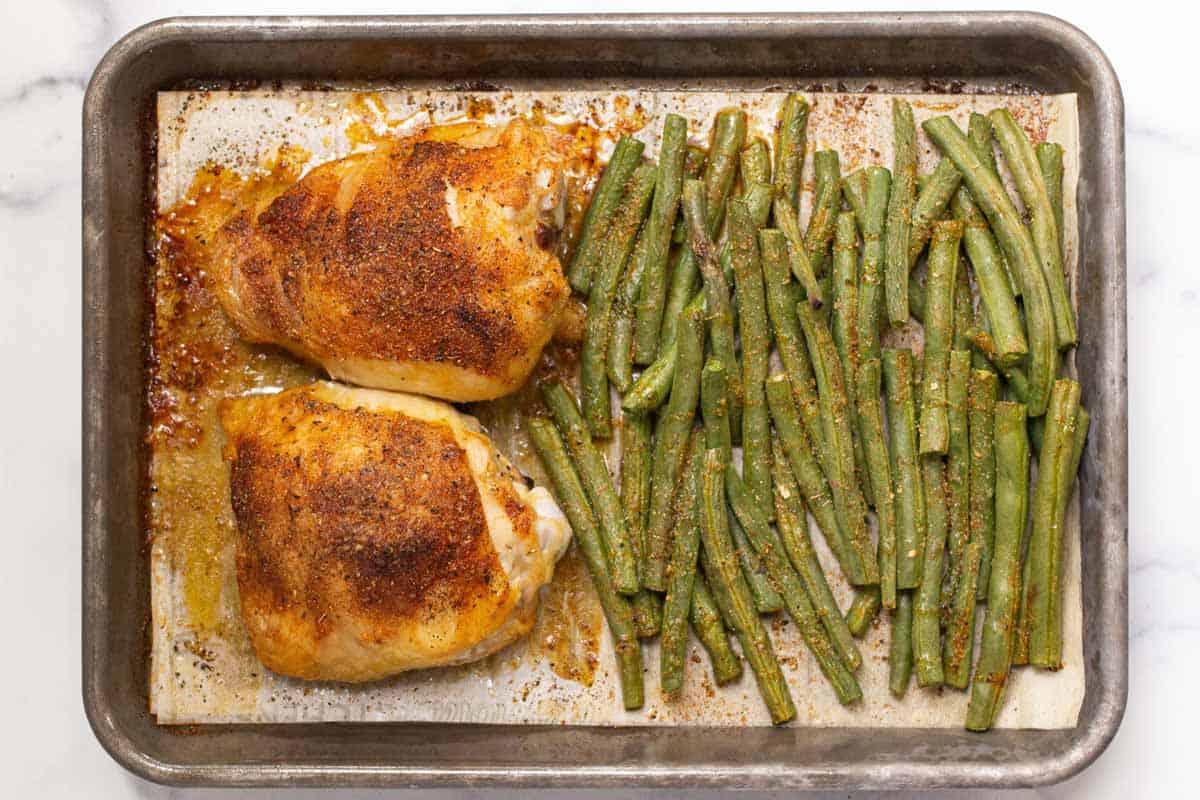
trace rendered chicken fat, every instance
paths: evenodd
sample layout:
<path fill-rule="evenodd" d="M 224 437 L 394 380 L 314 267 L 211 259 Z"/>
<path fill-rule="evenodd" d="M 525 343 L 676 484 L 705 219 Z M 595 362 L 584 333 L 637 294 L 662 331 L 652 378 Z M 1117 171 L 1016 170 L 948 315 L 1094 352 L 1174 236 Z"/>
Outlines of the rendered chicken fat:
<path fill-rule="evenodd" d="M 529 488 L 516 470 L 492 445 L 475 420 L 440 402 L 416 396 L 354 388 L 326 382 L 277 393 L 226 400 L 222 408 L 233 507 L 238 526 L 237 569 L 242 615 L 258 657 L 273 671 L 301 678 L 355 682 L 379 679 L 406 670 L 464 663 L 489 655 L 527 633 L 536 621 L 539 589 L 548 582 L 570 536 L 568 523 L 545 488 Z"/>

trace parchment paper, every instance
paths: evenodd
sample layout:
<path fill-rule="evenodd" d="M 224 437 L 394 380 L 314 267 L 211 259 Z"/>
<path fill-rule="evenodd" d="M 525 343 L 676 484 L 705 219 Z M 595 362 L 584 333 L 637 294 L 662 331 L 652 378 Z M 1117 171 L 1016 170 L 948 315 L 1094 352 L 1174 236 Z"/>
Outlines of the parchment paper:
<path fill-rule="evenodd" d="M 160 723 L 270 722 L 387 720 L 622 725 L 769 725 L 748 667 L 739 683 L 717 689 L 710 679 L 707 658 L 695 640 L 691 641 L 685 689 L 679 698 L 666 702 L 658 693 L 658 644 L 645 647 L 646 708 L 633 712 L 622 711 L 607 628 L 599 637 L 598 667 L 591 687 L 560 677 L 522 641 L 475 665 L 406 674 L 389 681 L 361 686 L 323 684 L 284 679 L 261 668 L 238 625 L 236 583 L 232 578 L 232 539 L 211 555 L 224 586 L 220 600 L 226 625 L 201 631 L 193 624 L 170 545 L 171 529 L 151 530 L 153 637 L 150 705 Z M 158 95 L 158 208 L 163 212 L 184 197 L 198 169 L 213 162 L 247 175 L 261 169 L 285 142 L 311 153 L 307 168 L 372 145 L 362 135 L 364 124 L 375 133 L 401 133 L 429 123 L 460 119 L 469 112 L 492 123 L 535 110 L 553 121 L 586 120 L 606 131 L 616 122 L 647 142 L 647 154 L 656 153 L 662 116 L 674 110 L 692 120 L 692 140 L 705 142 L 715 109 L 741 104 L 750 116 L 750 132 L 770 140 L 782 93 L 594 93 L 312 92 L 286 88 L 267 92 L 171 92 Z M 887 690 L 887 624 L 877 624 L 861 643 L 865 663 L 857 674 L 866 700 L 848 708 L 840 706 L 785 614 L 773 616 L 768 626 L 798 707 L 797 725 L 960 727 L 967 694 L 950 689 L 922 690 L 913 683 L 903 701 L 896 701 Z M 1084 692 L 1081 633 L 1079 514 L 1077 497 L 1071 501 L 1067 527 L 1064 620 L 1065 666 L 1058 674 L 1019 668 L 1011 681 L 997 727 L 1058 728 L 1075 725 Z M 1037 140 L 1049 138 L 1065 145 L 1065 260 L 1073 288 L 1077 253 L 1078 119 L 1074 94 L 1051 97 L 1026 96 L 910 95 L 918 125 L 928 117 L 948 112 L 965 128 L 968 113 L 1007 105 Z M 840 151 L 843 174 L 871 163 L 892 166 L 890 94 L 811 94 L 803 215 L 811 203 L 811 151 L 831 147 Z M 815 526 L 812 535 L 842 609 L 849 606 L 850 592 Z M 508 431 L 496 431 L 497 445 L 532 475 L 542 474 Z M 939 155 L 921 133 L 921 172 L 931 171 Z M 228 513 L 225 493 L 213 492 L 213 513 Z M 610 151 L 613 139 L 601 137 L 598 147 Z"/>

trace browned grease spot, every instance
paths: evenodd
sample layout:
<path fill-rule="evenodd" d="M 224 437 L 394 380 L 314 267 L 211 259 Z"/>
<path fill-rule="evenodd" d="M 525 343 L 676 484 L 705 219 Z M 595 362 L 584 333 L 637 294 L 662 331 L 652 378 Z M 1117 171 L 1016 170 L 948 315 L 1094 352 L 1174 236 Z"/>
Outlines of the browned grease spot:
<path fill-rule="evenodd" d="M 221 457 L 221 436 L 215 408 L 219 399 L 254 387 L 289 386 L 312 380 L 316 372 L 271 348 L 250 346 L 242 342 L 221 310 L 209 283 L 207 246 L 218 227 L 241 206 L 262 195 L 277 195 L 295 180 L 308 155 L 297 149 L 283 149 L 265 173 L 246 179 L 217 165 L 208 165 L 198 173 L 182 201 L 157 216 L 153 316 L 150 333 L 148 405 L 151 425 L 146 435 L 151 452 L 148 530 L 160 543 L 179 578 L 190 621 L 198 632 L 228 633 L 241 627 L 222 613 L 222 594 L 233 591 L 232 549 L 235 528 L 228 498 L 228 475 Z"/>
<path fill-rule="evenodd" d="M 1045 98 L 1037 97 L 1028 103 L 1006 104 L 1006 106 L 1018 124 L 1022 126 L 1034 145 L 1048 140 L 1049 130 L 1055 120 L 1055 115 L 1046 108 Z"/>
<path fill-rule="evenodd" d="M 467 116 L 472 119 L 481 120 L 490 115 L 495 113 L 495 104 L 490 98 L 481 98 L 474 96 L 467 97 Z"/>
<path fill-rule="evenodd" d="M 400 124 L 401 120 L 392 120 L 388 118 L 385 104 L 377 93 L 370 92 L 364 93 L 354 93 L 346 104 L 345 110 L 351 117 L 345 128 L 347 138 L 356 151 L 366 145 L 374 145 L 392 136 L 387 130 Z M 381 133 L 377 131 L 377 127 L 383 127 L 385 132 Z"/>
<path fill-rule="evenodd" d="M 961 104 L 955 101 L 941 102 L 932 102 L 917 100 L 911 102 L 912 106 L 923 108 L 935 113 L 950 113 L 958 109 Z"/>
<path fill-rule="evenodd" d="M 545 661 L 558 676 L 588 686 L 592 686 L 598 662 L 599 643 L 603 628 L 601 608 L 589 574 L 576 546 L 572 545 L 557 566 L 554 579 L 544 592 L 538 621 L 529 637 L 529 653 L 533 658 Z"/>

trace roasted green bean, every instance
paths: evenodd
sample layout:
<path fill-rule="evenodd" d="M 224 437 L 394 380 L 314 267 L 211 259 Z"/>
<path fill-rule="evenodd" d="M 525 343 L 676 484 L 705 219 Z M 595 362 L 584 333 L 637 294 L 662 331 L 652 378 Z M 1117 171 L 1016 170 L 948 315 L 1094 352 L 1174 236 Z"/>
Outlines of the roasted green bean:
<path fill-rule="evenodd" d="M 912 213 L 916 195 L 916 176 L 917 166 L 916 133 L 911 106 L 903 100 L 892 99 L 892 115 L 894 135 L 894 160 L 885 231 L 885 296 L 888 319 L 894 327 L 907 323 L 909 317 L 908 296 L 909 254 L 912 224 Z"/>
<path fill-rule="evenodd" d="M 670 509 L 678 482 L 687 439 L 699 399 L 701 363 L 704 351 L 704 329 L 700 311 L 694 307 L 683 315 L 679 335 L 679 353 L 670 396 L 660 421 L 659 433 L 656 437 L 652 467 L 650 505 L 646 530 L 646 545 L 641 573 L 641 584 L 656 591 L 665 591 L 667 587 L 666 565 L 669 547 L 669 534 L 672 524 Z"/>
<path fill-rule="evenodd" d="M 547 420 L 535 418 L 529 422 L 530 437 L 551 479 L 555 494 L 567 517 L 591 575 L 612 636 L 619 666 L 619 673 L 624 707 L 628 710 L 640 709 L 644 701 L 643 670 L 641 650 L 634 624 L 634 612 L 629 600 L 618 593 L 613 584 L 600 535 L 586 495 L 561 438 L 553 425 Z"/>
<path fill-rule="evenodd" d="M 1002 401 L 995 404 L 995 536 L 991 573 L 988 586 L 988 599 L 980 647 L 980 655 L 976 666 L 965 724 L 969 730 L 984 731 L 991 726 L 998 712 L 1012 664 L 1018 606 L 1021 602 L 1021 545 L 1026 522 L 1029 472 L 1029 451 L 1026 430 L 1026 410 L 1023 405 Z"/>
<path fill-rule="evenodd" d="M 644 144 L 633 137 L 623 136 L 617 143 L 610 159 L 597 184 L 584 216 L 572 262 L 567 273 L 569 283 L 577 291 L 584 294 L 589 292 L 593 273 L 599 263 L 604 241 L 607 236 L 611 222 L 621 203 L 626 184 L 641 160 Z"/>

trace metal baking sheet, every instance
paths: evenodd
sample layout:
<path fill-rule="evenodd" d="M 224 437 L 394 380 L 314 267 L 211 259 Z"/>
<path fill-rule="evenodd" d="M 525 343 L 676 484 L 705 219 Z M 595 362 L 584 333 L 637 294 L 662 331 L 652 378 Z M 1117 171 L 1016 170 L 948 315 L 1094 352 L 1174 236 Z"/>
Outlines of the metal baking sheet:
<path fill-rule="evenodd" d="M 151 709 L 159 723 L 413 721 L 503 724 L 765 726 L 771 723 L 748 669 L 732 686 L 714 687 L 701 645 L 692 637 L 682 692 L 673 699 L 659 693 L 657 641 L 644 644 L 647 704 L 635 712 L 622 709 L 612 640 L 582 565 L 570 554 L 545 592 L 539 623 L 528 637 L 479 662 L 455 669 L 428 670 L 360 686 L 292 680 L 263 670 L 243 629 L 234 586 L 234 528 L 220 449 L 223 436 L 213 408 L 221 397 L 270 384 L 308 383 L 313 373 L 278 351 L 257 352 L 248 366 L 235 356 L 199 373 L 176 367 L 194 352 L 218 351 L 233 334 L 220 311 L 194 296 L 203 286 L 198 274 L 183 280 L 196 323 L 185 322 L 174 290 L 155 299 L 155 390 L 173 395 L 169 419 L 150 423 L 152 648 Z M 427 125 L 476 119 L 493 125 L 536 113 L 560 124 L 584 123 L 599 134 L 578 137 L 606 155 L 621 132 L 640 137 L 655 154 L 663 118 L 672 112 L 692 121 L 692 141 L 707 142 L 716 111 L 734 105 L 747 112 L 749 135 L 771 139 L 784 92 L 536 91 L 316 91 L 284 86 L 268 90 L 162 92 L 157 99 L 157 212 L 177 239 L 191 239 L 189 221 L 252 187 L 282 159 L 299 172 Z M 863 703 L 839 705 L 787 614 L 769 617 L 773 644 L 798 705 L 797 726 L 960 728 L 970 694 L 952 690 L 910 690 L 898 701 L 887 692 L 889 625 L 875 625 L 861 643 Z M 1067 518 L 1064 584 L 1064 669 L 1055 672 L 1014 670 L 995 728 L 1069 728 L 1075 726 L 1086 687 L 1082 653 L 1078 500 Z M 927 117 L 948 113 L 965 128 L 968 114 L 1007 106 L 1036 137 L 1065 145 L 1064 266 L 1073 285 L 1078 247 L 1075 193 L 1079 173 L 1076 95 L 991 95 L 910 93 L 918 126 Z M 869 163 L 892 163 L 891 96 L 879 93 L 810 92 L 809 148 L 838 150 L 844 175 Z M 540 464 L 523 432 L 517 404 L 508 399 L 474 406 L 501 452 L 544 485 Z M 204 253 L 170 248 L 157 259 L 159 285 L 178 286 L 177 275 L 204 269 Z M 853 593 L 816 528 L 812 536 L 841 609 L 849 607 Z M 886 333 L 884 344 L 922 346 L 918 325 Z M 941 153 L 920 133 L 920 173 L 931 172 Z M 805 164 L 802 217 L 812 204 L 812 157 Z M 615 436 L 608 458 L 615 469 L 620 457 Z M 210 180 L 217 168 L 224 178 L 224 192 Z"/>
<path fill-rule="evenodd" d="M 85 706 L 99 738 L 120 762 L 150 778 L 178 783 L 282 783 L 400 785 L 429 782 L 612 785 L 866 786 L 1019 785 L 1059 780 L 1091 762 L 1115 732 L 1124 706 L 1126 673 L 1126 499 L 1123 156 L 1121 96 L 1110 67 L 1092 43 L 1070 26 L 1043 16 L 1021 14 L 811 16 L 265 20 L 175 20 L 142 29 L 117 45 L 97 70 L 85 106 L 85 437 L 84 552 Z M 983 737 L 955 731 L 874 730 L 868 737 L 849 729 L 748 729 L 737 737 L 715 737 L 701 729 L 678 729 L 666 738 L 632 728 L 510 727 L 503 732 L 467 725 L 321 726 L 317 725 L 217 727 L 195 736 L 177 736 L 154 726 L 147 714 L 146 614 L 149 584 L 142 542 L 139 447 L 146 264 L 142 247 L 153 144 L 147 136 L 154 91 L 198 81 L 225 86 L 295 78 L 321 87 L 368 80 L 372 85 L 436 88 L 517 88 L 532 80 L 557 82 L 564 88 L 764 89 L 821 87 L 863 91 L 1074 92 L 1079 96 L 1081 147 L 1090 154 L 1078 184 L 1083 251 L 1078 284 L 1083 344 L 1078 354 L 1085 399 L 1097 421 L 1083 462 L 1082 491 L 1084 638 L 1087 690 L 1078 724 L 1064 731 L 998 731 Z"/>

